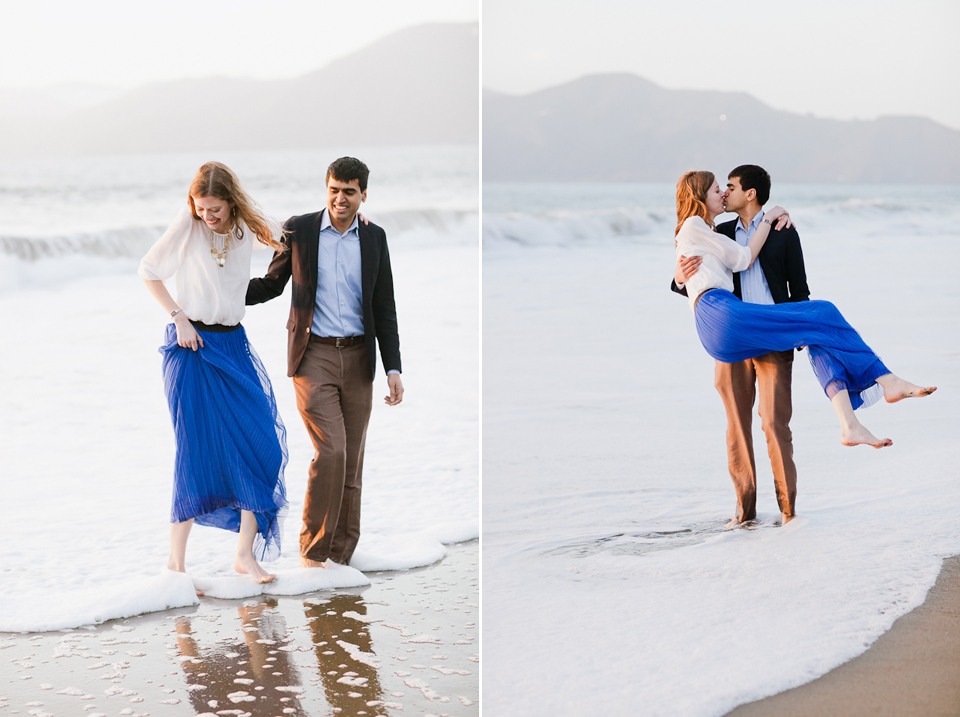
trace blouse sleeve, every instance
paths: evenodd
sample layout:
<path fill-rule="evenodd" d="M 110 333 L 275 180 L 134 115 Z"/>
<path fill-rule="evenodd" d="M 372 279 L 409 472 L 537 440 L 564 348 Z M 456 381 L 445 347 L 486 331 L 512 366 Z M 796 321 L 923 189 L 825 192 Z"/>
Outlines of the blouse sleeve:
<path fill-rule="evenodd" d="M 145 280 L 157 280 L 164 281 L 170 278 L 178 269 L 182 263 L 185 255 L 194 219 L 189 207 L 183 207 L 174 221 L 141 260 L 138 271 L 139 276 Z"/>
<path fill-rule="evenodd" d="M 733 272 L 745 271 L 750 265 L 752 258 L 749 248 L 745 247 L 710 229 L 708 225 L 699 217 L 691 217 L 686 220 L 677 236 L 677 253 L 689 256 L 706 253 L 712 254 Z"/>

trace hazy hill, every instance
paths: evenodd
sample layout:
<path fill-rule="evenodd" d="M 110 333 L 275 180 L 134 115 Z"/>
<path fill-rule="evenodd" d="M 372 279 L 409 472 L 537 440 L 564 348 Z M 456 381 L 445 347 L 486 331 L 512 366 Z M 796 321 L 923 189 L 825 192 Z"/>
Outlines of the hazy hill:
<path fill-rule="evenodd" d="M 591 75 L 566 84 L 522 96 L 483 92 L 483 171 L 485 180 L 518 181 L 675 181 L 684 171 L 704 168 L 721 174 L 740 163 L 764 165 L 778 181 L 960 183 L 960 133 L 926 119 L 911 117 L 883 117 L 873 121 L 835 121 L 774 110 L 745 93 L 667 90 L 632 74 Z"/>
<path fill-rule="evenodd" d="M 0 117 L 0 156 L 142 153 L 173 151 L 307 147 L 350 144 L 377 145 L 469 143 L 479 141 L 479 47 L 477 23 L 425 24 L 396 32 L 367 47 L 301 77 L 284 81 L 259 81 L 216 77 L 152 84 L 124 93 L 114 99 L 53 119 Z"/>
<path fill-rule="evenodd" d="M 40 119 L 60 117 L 90 106 L 102 103 L 122 94 L 122 90 L 113 87 L 83 83 L 62 83 L 44 87 L 0 88 L 0 117 L 18 117 L 28 119 Z"/>

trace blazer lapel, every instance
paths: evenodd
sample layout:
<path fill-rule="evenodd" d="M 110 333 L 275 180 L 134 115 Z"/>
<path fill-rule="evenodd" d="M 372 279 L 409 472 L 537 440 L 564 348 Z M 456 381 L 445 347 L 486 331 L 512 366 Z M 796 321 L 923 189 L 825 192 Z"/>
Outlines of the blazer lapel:
<path fill-rule="evenodd" d="M 309 280 L 309 294 L 315 298 L 318 288 L 318 269 L 319 237 L 321 222 L 321 218 L 325 210 L 321 210 L 312 217 L 307 228 L 306 246 L 307 276 Z"/>
<path fill-rule="evenodd" d="M 742 300 L 742 294 L 740 276 L 740 272 L 732 272 L 732 273 L 734 287 L 733 294 Z M 724 232 L 719 232 L 730 240 L 736 243 L 736 224 L 732 226 L 733 232 L 733 236 L 729 235 Z"/>
<path fill-rule="evenodd" d="M 376 252 L 376 246 L 368 226 L 361 221 L 358 224 L 358 229 L 361 257 L 361 289 L 362 293 L 361 300 L 362 306 L 367 307 L 368 296 L 372 298 L 375 269 L 377 261 Z"/>

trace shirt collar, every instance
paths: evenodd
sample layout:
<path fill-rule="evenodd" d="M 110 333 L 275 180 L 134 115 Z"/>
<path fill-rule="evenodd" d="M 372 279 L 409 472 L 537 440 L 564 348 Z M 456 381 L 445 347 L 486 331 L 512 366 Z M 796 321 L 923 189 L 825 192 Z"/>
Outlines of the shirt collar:
<path fill-rule="evenodd" d="M 765 212 L 761 209 L 753 218 L 750 223 L 750 227 L 754 229 L 759 226 L 760 221 L 761 222 Z M 738 217 L 737 224 L 737 229 L 743 231 L 747 231 L 743 226 L 742 219 Z"/>
<path fill-rule="evenodd" d="M 320 230 L 321 232 L 329 228 L 338 233 L 340 233 L 333 226 L 329 216 L 329 210 L 325 209 L 322 214 Z M 355 215 L 352 223 L 348 229 L 344 234 L 345 235 L 355 231 L 358 233 L 358 217 Z"/>

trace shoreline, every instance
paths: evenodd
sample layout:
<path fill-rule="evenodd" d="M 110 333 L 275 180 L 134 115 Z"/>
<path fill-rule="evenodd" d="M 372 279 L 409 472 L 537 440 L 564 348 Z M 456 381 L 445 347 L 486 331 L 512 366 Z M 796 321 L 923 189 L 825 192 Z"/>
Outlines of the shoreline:
<path fill-rule="evenodd" d="M 0 713 L 38 716 L 123 714 L 160 716 L 230 714 L 240 717 L 269 714 L 307 716 L 339 714 L 404 715 L 440 714 L 473 717 L 479 712 L 479 540 L 447 546 L 448 556 L 431 566 L 399 571 L 369 572 L 370 586 L 321 591 L 295 596 L 264 595 L 238 600 L 202 598 L 199 606 L 156 612 L 85 628 L 39 633 L 0 633 L 0 660 L 9 667 L 0 683 Z"/>
<path fill-rule="evenodd" d="M 904 715 L 923 715 L 927 717 L 954 717 L 960 713 L 960 555 L 944 559 L 939 576 L 922 604 L 896 620 L 890 629 L 863 653 L 811 682 L 754 702 L 743 704 L 728 713 L 724 717 L 808 717 L 812 715 L 838 715 L 844 717 L 900 717 Z"/>

